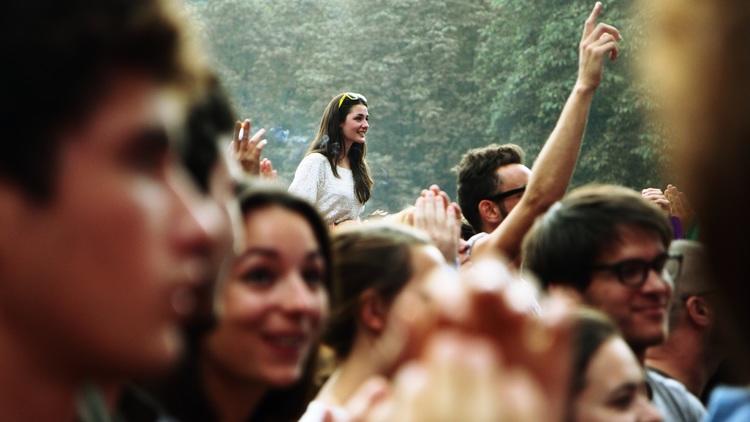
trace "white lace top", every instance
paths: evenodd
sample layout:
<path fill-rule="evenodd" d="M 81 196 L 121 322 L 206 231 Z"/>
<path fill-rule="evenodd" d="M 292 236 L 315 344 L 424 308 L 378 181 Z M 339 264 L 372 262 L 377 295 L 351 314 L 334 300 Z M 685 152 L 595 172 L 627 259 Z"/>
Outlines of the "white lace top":
<path fill-rule="evenodd" d="M 302 160 L 295 173 L 294 179 L 288 189 L 290 193 L 308 200 L 316 206 L 327 224 L 337 224 L 347 220 L 357 220 L 365 207 L 357 200 L 354 190 L 354 182 L 351 170 L 343 167 L 336 167 L 340 177 L 335 177 L 327 159 L 324 155 L 317 153 L 311 153 Z"/>

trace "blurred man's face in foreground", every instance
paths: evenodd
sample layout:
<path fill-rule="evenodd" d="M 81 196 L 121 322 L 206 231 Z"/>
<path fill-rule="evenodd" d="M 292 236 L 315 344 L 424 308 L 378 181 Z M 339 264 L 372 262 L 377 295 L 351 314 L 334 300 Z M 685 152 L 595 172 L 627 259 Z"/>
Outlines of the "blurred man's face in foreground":
<path fill-rule="evenodd" d="M 75 371 L 132 375 L 164 368 L 176 359 L 181 348 L 180 322 L 193 311 L 196 286 L 212 278 L 210 260 L 216 244 L 195 205 L 199 195 L 170 147 L 168 133 L 185 116 L 180 102 L 148 78 L 136 74 L 120 73 L 115 76 L 81 123 L 59 134 L 62 138 L 53 179 L 53 194 L 49 201 L 41 205 L 32 201 L 17 188 L 0 180 L 0 224 L 6 232 L 0 241 L 0 256 L 8 261 L 0 263 L 0 305 L 10 329 L 28 342 L 27 350 L 48 351 L 64 368 Z"/>

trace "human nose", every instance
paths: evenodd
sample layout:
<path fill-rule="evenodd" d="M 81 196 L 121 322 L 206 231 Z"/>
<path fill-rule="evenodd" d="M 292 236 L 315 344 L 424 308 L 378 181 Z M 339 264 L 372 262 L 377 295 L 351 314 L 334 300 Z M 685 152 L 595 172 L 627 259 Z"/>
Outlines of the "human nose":
<path fill-rule="evenodd" d="M 671 295 L 671 285 L 668 281 L 664 279 L 661 273 L 650 267 L 646 275 L 646 279 L 642 287 L 643 293 L 656 294 L 664 294 L 668 296 Z"/>
<path fill-rule="evenodd" d="M 168 182 L 173 195 L 173 212 L 171 217 L 175 224 L 174 236 L 179 254 L 202 258 L 206 258 L 217 252 L 217 248 L 228 231 L 228 219 L 224 218 L 217 204 L 203 197 L 183 169 L 176 168 L 171 171 L 168 177 Z"/>
<path fill-rule="evenodd" d="M 307 315 L 314 317 L 320 317 L 322 310 L 322 305 L 318 299 L 318 294 L 315 287 L 309 284 L 305 281 L 300 273 L 294 272 L 286 277 L 283 283 L 284 288 L 280 292 L 280 302 L 281 306 L 284 311 L 292 314 Z"/>
<path fill-rule="evenodd" d="M 365 128 L 369 128 L 369 121 L 366 119 L 364 119 L 362 125 Z"/>
<path fill-rule="evenodd" d="M 637 400 L 637 422 L 662 422 L 663 420 L 661 415 L 657 409 L 653 405 L 646 396 L 640 396 Z"/>

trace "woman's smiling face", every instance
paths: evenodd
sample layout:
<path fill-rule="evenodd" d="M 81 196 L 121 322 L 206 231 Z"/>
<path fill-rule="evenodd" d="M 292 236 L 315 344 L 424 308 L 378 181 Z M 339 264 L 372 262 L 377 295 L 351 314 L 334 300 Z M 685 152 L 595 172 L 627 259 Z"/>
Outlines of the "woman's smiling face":
<path fill-rule="evenodd" d="M 245 216 L 245 251 L 235 262 L 229 279 L 219 295 L 219 324 L 208 340 L 207 346 L 209 359 L 217 366 L 241 379 L 274 387 L 288 386 L 299 379 L 310 351 L 316 343 L 328 310 L 328 299 L 324 284 L 326 269 L 320 246 L 308 222 L 297 213 L 277 206 L 271 206 L 253 211 Z"/>
<path fill-rule="evenodd" d="M 369 128 L 369 116 L 367 107 L 362 104 L 355 104 L 350 110 L 341 126 L 342 135 L 345 141 L 356 143 L 366 143 L 366 134 Z"/>

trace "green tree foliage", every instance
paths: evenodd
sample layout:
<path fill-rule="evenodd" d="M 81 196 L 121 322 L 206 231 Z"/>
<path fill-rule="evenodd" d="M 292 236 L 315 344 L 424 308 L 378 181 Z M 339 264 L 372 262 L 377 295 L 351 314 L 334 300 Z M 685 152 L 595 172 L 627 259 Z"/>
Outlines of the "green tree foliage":
<path fill-rule="evenodd" d="M 491 100 L 487 133 L 522 146 L 530 153 L 535 154 L 554 126 L 562 106 L 575 80 L 577 68 L 577 48 L 583 22 L 593 5 L 588 1 L 539 0 L 534 2 L 498 0 L 492 20 L 482 31 L 482 37 L 478 46 L 477 79 L 489 81 L 482 88 L 482 97 Z M 634 80 L 634 63 L 638 56 L 637 48 L 644 41 L 640 38 L 639 17 L 630 15 L 629 2 L 606 3 L 601 21 L 617 26 L 623 35 L 618 62 L 607 64 L 604 78 L 592 108 L 580 161 L 574 179 L 574 184 L 596 181 L 622 184 L 637 188 L 658 182 L 657 163 L 660 154 L 657 146 L 656 130 L 646 122 L 643 112 L 648 105 Z"/>
<path fill-rule="evenodd" d="M 550 0 L 523 2 L 508 0 L 461 0 L 428 2 L 421 0 L 373 0 L 366 2 L 347 0 L 290 0 L 276 3 L 265 0 L 192 0 L 190 7 L 240 115 L 251 117 L 257 127 L 270 128 L 267 152 L 284 180 L 289 181 L 319 123 L 324 106 L 333 95 L 343 91 L 361 92 L 370 100 L 371 129 L 368 138 L 368 157 L 376 183 L 369 209 L 383 208 L 394 211 L 410 203 L 422 187 L 436 182 L 450 192 L 455 190 L 455 177 L 450 170 L 467 149 L 495 142 L 514 142 L 522 145 L 533 159 L 551 130 L 575 80 L 580 29 L 594 2 Z M 604 20 L 622 28 L 624 37 L 620 60 L 605 71 L 605 79 L 595 101 L 575 182 L 604 181 L 639 187 L 656 182 L 654 132 L 641 119 L 644 103 L 634 86 L 629 65 L 637 37 L 624 2 L 605 4 Z"/>

